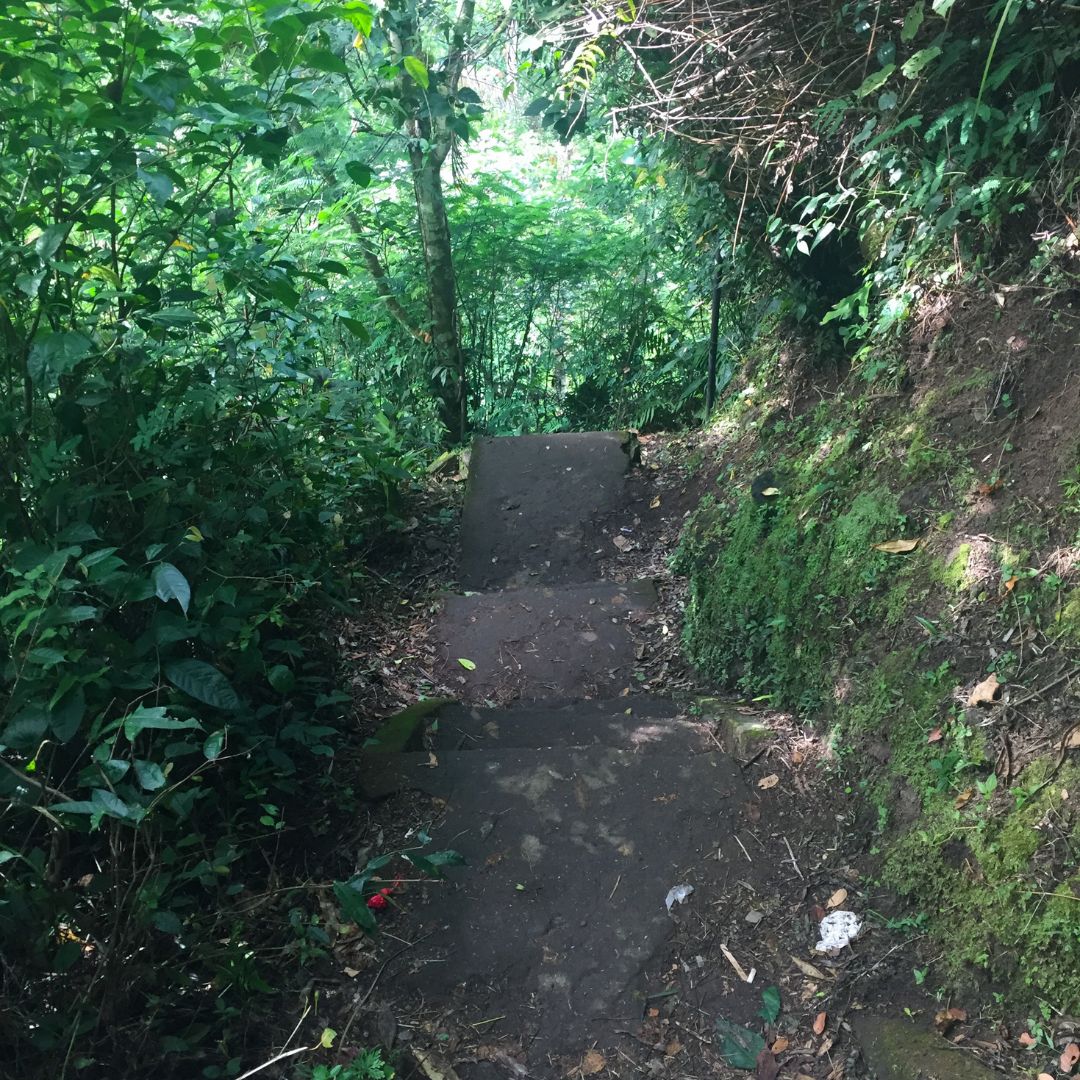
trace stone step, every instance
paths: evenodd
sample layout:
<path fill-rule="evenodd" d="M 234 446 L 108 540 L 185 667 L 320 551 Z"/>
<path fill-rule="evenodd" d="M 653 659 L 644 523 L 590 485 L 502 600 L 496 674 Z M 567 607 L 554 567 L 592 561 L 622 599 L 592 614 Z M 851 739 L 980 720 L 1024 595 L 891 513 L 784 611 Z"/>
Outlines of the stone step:
<path fill-rule="evenodd" d="M 518 699 L 613 697 L 630 687 L 637 646 L 631 633 L 634 624 L 644 619 L 657 602 L 652 582 L 637 581 L 625 584 L 607 582 L 557 586 L 539 586 L 472 595 L 446 595 L 432 637 L 442 645 L 437 674 L 465 702 L 499 704 Z"/>
<path fill-rule="evenodd" d="M 610 542 L 599 530 L 599 521 L 623 504 L 625 475 L 629 466 L 626 432 L 597 432 L 476 439 L 473 444 L 467 494 L 462 518 L 459 581 L 464 589 L 486 589 L 519 586 L 535 581 L 551 584 L 589 581 L 598 578 L 598 549 L 607 555 Z"/>
<path fill-rule="evenodd" d="M 436 817 L 427 850 L 454 849 L 468 862 L 449 871 L 447 881 L 409 884 L 411 971 L 396 977 L 397 985 L 471 1016 L 497 1018 L 484 1035 L 512 1034 L 526 1046 L 535 1037 L 529 1056 L 572 1051 L 614 1038 L 617 1029 L 634 1029 L 645 1011 L 646 995 L 661 988 L 669 963 L 664 949 L 678 918 L 689 918 L 742 873 L 745 859 L 735 843 L 733 824 L 740 804 L 748 797 L 738 765 L 723 754 L 649 753 L 608 746 L 507 749 L 438 752 L 434 768 L 427 753 L 368 757 L 369 787 L 382 786 L 383 795 L 397 790 L 414 815 Z M 682 883 L 697 884 L 698 894 L 672 916 L 664 906 L 669 888 Z"/>
<path fill-rule="evenodd" d="M 573 702 L 549 702 L 498 709 L 484 709 L 458 704 L 446 705 L 437 712 L 426 741 L 433 750 L 481 750 L 493 748 L 530 748 L 601 745 L 648 751 L 695 753 L 718 748 L 711 736 L 711 724 L 689 714 L 686 709 L 668 699 L 643 696 L 631 696 L 612 699 Z"/>

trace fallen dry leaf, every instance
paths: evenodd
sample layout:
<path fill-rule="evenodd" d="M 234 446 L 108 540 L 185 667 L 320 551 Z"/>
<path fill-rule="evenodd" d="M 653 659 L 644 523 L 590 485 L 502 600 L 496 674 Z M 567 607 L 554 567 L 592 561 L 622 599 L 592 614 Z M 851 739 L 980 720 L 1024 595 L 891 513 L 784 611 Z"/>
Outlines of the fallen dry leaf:
<path fill-rule="evenodd" d="M 659 1016 L 659 1009 L 655 1007 L 648 1008 L 648 1016 L 651 1018 L 655 1018 Z"/>
<path fill-rule="evenodd" d="M 793 955 L 792 960 L 802 973 L 808 977 L 823 980 L 827 978 L 826 974 L 814 965 L 798 957 Z"/>
<path fill-rule="evenodd" d="M 802 752 L 798 750 L 793 750 L 791 756 L 792 763 L 797 765 L 802 763 L 804 759 L 804 756 Z"/>
<path fill-rule="evenodd" d="M 678 1039 L 672 1039 L 667 1045 L 665 1049 L 665 1054 L 670 1057 L 676 1055 L 682 1051 L 682 1045 Z"/>
<path fill-rule="evenodd" d="M 842 905 L 848 899 L 848 892 L 845 888 L 840 888 L 833 893 L 828 900 L 826 905 L 829 910 L 834 909 Z"/>
<path fill-rule="evenodd" d="M 1004 588 L 1007 593 L 1013 591 L 1020 579 L 1014 575 L 1004 583 Z"/>
<path fill-rule="evenodd" d="M 759 789 L 767 790 L 776 786 L 779 782 L 779 778 L 777 774 L 771 774 L 760 779 L 757 785 Z"/>
<path fill-rule="evenodd" d="M 967 1015 L 966 1010 L 954 1007 L 938 1011 L 935 1015 L 934 1022 L 935 1027 L 943 1034 L 947 1034 L 957 1023 L 967 1021 Z"/>
<path fill-rule="evenodd" d="M 943 733 L 940 727 L 932 730 L 927 737 L 927 744 L 933 744 L 939 742 L 943 739 Z"/>
<path fill-rule="evenodd" d="M 976 685 L 972 691 L 968 702 L 969 706 L 988 705 L 994 703 L 1000 693 L 1001 686 L 996 675 L 992 673 L 985 679 Z"/>
<path fill-rule="evenodd" d="M 1071 1072 L 1080 1059 L 1080 1045 L 1074 1042 L 1067 1045 L 1061 1055 L 1059 1061 L 1060 1068 L 1066 1072 Z"/>
<path fill-rule="evenodd" d="M 827 1013 L 823 1011 L 816 1015 L 812 1028 L 814 1034 L 819 1036 L 822 1035 L 825 1029 L 827 1021 Z"/>
<path fill-rule="evenodd" d="M 661 503 L 661 498 L 658 494 L 650 502 L 650 508 L 655 509 L 660 507 Z"/>
<path fill-rule="evenodd" d="M 1025 1031 L 1018 1038 L 1019 1044 L 1025 1047 L 1030 1047 L 1036 1045 L 1037 1041 L 1029 1032 Z"/>
<path fill-rule="evenodd" d="M 1080 748 L 1080 725 L 1077 725 L 1067 734 L 1063 741 L 1063 749 L 1073 749 Z"/>
<path fill-rule="evenodd" d="M 790 1044 L 789 1040 L 786 1038 L 781 1036 L 776 1039 L 772 1045 L 771 1050 L 774 1055 L 778 1055 L 787 1050 Z"/>
<path fill-rule="evenodd" d="M 606 1068 L 606 1060 L 603 1054 L 599 1050 L 592 1049 L 585 1054 L 580 1065 L 580 1071 L 583 1076 L 593 1075 L 602 1071 Z"/>
<path fill-rule="evenodd" d="M 612 543 L 621 551 L 626 551 L 631 545 L 631 541 L 624 536 L 620 534 L 614 537 Z"/>
<path fill-rule="evenodd" d="M 954 807 L 957 809 L 961 809 L 971 800 L 974 795 L 975 791 L 973 788 L 968 788 L 955 797 L 954 802 Z"/>
<path fill-rule="evenodd" d="M 757 1058 L 755 1072 L 755 1080 L 776 1080 L 779 1070 L 779 1064 L 769 1049 L 765 1048 L 760 1051 Z"/>
<path fill-rule="evenodd" d="M 920 537 L 913 539 L 896 539 L 882 543 L 872 545 L 873 549 L 887 553 L 908 553 L 916 549 L 921 541 Z"/>
<path fill-rule="evenodd" d="M 1000 489 L 1002 485 L 1001 481 L 996 481 L 992 483 L 985 482 L 978 485 L 976 489 L 977 494 L 985 496 L 991 495 Z"/>

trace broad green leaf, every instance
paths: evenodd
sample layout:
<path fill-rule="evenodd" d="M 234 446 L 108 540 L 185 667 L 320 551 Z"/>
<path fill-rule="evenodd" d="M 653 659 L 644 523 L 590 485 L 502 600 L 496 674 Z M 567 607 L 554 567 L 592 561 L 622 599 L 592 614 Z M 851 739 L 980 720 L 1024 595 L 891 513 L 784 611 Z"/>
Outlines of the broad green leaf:
<path fill-rule="evenodd" d="M 865 97 L 881 88 L 892 74 L 897 66 L 893 63 L 889 63 L 876 72 L 866 78 L 856 91 L 856 95 L 860 98 Z"/>
<path fill-rule="evenodd" d="M 327 1027 L 323 1031 L 320 1037 L 320 1044 L 323 1048 L 328 1049 L 332 1047 L 337 1035 L 337 1030 Z"/>
<path fill-rule="evenodd" d="M 370 168 L 366 165 L 358 161 L 348 161 L 345 166 L 345 170 L 350 179 L 359 186 L 365 188 L 369 186 L 372 178 L 372 173 Z"/>
<path fill-rule="evenodd" d="M 40 707 L 32 707 L 17 715 L 0 733 L 0 744 L 18 751 L 29 752 L 35 750 L 45 736 L 49 720 L 48 712 Z"/>
<path fill-rule="evenodd" d="M 715 1023 L 716 1032 L 721 1042 L 720 1054 L 731 1067 L 748 1071 L 755 1069 L 758 1055 L 766 1046 L 764 1038 L 757 1032 L 743 1027 L 720 1017 Z"/>
<path fill-rule="evenodd" d="M 86 335 L 76 332 L 61 332 L 38 335 L 31 347 L 27 361 L 27 372 L 35 385 L 44 390 L 56 389 L 60 376 L 69 371 L 93 350 L 93 342 Z"/>
<path fill-rule="evenodd" d="M 426 91 L 429 87 L 429 73 L 425 64 L 418 57 L 409 55 L 404 57 L 403 61 L 403 65 L 406 71 L 416 84 Z"/>
<path fill-rule="evenodd" d="M 411 852 L 402 853 L 404 858 L 427 875 L 433 878 L 441 878 L 445 876 L 442 868 L 445 866 L 462 865 L 466 862 L 459 853 L 452 851 L 446 851 L 422 855 Z"/>
<path fill-rule="evenodd" d="M 913 79 L 918 77 L 926 67 L 942 53 L 942 49 L 937 46 L 931 46 L 915 53 L 902 65 L 901 72 L 906 78 Z"/>
<path fill-rule="evenodd" d="M 227 679 L 217 668 L 203 661 L 192 659 L 170 661 L 163 666 L 166 678 L 176 687 L 202 703 L 227 711 L 237 711 L 240 707 L 240 699 Z"/>
<path fill-rule="evenodd" d="M 265 82 L 281 65 L 280 57 L 270 48 L 265 48 L 252 59 L 252 68 Z"/>
<path fill-rule="evenodd" d="M 122 722 L 125 734 L 129 741 L 134 741 L 143 730 L 180 730 L 198 728 L 200 723 L 193 719 L 180 720 L 169 717 L 164 707 L 151 707 L 139 706 L 131 713 L 124 717 Z"/>
<path fill-rule="evenodd" d="M 534 117 L 542 114 L 546 112 L 552 103 L 551 99 L 544 97 L 540 97 L 529 104 L 524 111 L 524 116 L 529 117 Z"/>
<path fill-rule="evenodd" d="M 187 614 L 191 595 L 190 585 L 182 572 L 171 563 L 164 562 L 159 564 L 153 569 L 152 577 L 156 596 L 166 603 L 170 600 L 176 599 L 185 615 Z"/>
<path fill-rule="evenodd" d="M 766 1024 L 774 1024 L 781 1013 L 781 997 L 779 988 L 775 986 L 769 986 L 762 991 L 762 1008 L 759 1014 Z"/>
<path fill-rule="evenodd" d="M 476 664 L 471 659 L 463 658 L 458 658 L 457 661 L 461 667 L 468 671 L 472 671 L 476 670 Z"/>
<path fill-rule="evenodd" d="M 278 693 L 287 694 L 295 687 L 295 677 L 291 669 L 287 665 L 279 664 L 270 668 L 267 675 L 269 683 Z"/>
<path fill-rule="evenodd" d="M 164 786 L 166 782 L 166 776 L 162 769 L 154 762 L 137 759 L 132 764 L 139 784 L 143 789 L 152 791 L 157 790 Z"/>
<path fill-rule="evenodd" d="M 948 15 L 956 0 L 933 0 L 931 7 L 934 13 L 944 18 Z"/>
<path fill-rule="evenodd" d="M 925 15 L 925 5 L 924 0 L 917 0 L 906 15 L 901 32 L 901 42 L 910 43 L 916 36 L 923 23 Z"/>
<path fill-rule="evenodd" d="M 348 74 L 348 69 L 345 63 L 340 57 L 326 49 L 309 49 L 303 53 L 301 62 L 309 67 L 326 73 L 344 75 Z"/>
<path fill-rule="evenodd" d="M 206 739 L 203 745 L 203 754 L 206 759 L 212 761 L 217 759 L 223 751 L 225 744 L 226 734 L 224 730 L 220 730 L 210 734 Z"/>
<path fill-rule="evenodd" d="M 373 913 L 367 906 L 363 893 L 346 882 L 334 882 L 333 891 L 341 907 L 344 918 L 355 923 L 364 932 L 372 936 L 377 933 L 377 922 Z"/>
<path fill-rule="evenodd" d="M 160 172 L 154 172 L 137 168 L 136 174 L 158 205 L 164 205 L 171 197 L 175 190 L 175 185 L 170 177 Z"/>

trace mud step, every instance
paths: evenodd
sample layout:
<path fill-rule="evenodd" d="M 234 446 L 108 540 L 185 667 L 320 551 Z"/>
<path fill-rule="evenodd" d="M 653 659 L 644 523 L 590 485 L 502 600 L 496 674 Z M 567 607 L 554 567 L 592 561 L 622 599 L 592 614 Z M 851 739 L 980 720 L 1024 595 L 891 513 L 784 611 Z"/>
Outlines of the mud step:
<path fill-rule="evenodd" d="M 520 585 L 535 581 L 552 584 L 589 581 L 599 577 L 597 549 L 602 539 L 596 523 L 623 503 L 624 478 L 629 466 L 625 432 L 599 432 L 476 439 L 473 446 L 468 487 L 461 528 L 460 583 L 464 589 L 486 589 Z"/>
<path fill-rule="evenodd" d="M 402 789 L 415 813 L 419 791 L 432 798 L 432 814 L 441 818 L 432 832 L 431 849 L 454 848 L 468 863 L 452 870 L 445 882 L 410 884 L 409 909 L 419 919 L 410 956 L 412 971 L 398 978 L 398 985 L 478 1017 L 496 1017 L 485 1036 L 512 1033 L 525 1044 L 537 1037 L 530 1054 L 567 1051 L 607 1039 L 641 1018 L 647 995 L 662 986 L 669 963 L 664 948 L 677 922 L 736 880 L 743 867 L 730 824 L 747 793 L 738 766 L 723 754 L 642 754 L 612 747 L 505 749 L 439 753 L 433 768 L 427 755 L 390 755 L 375 764 Z M 685 881 L 699 890 L 686 909 L 669 915 L 664 905 L 668 889 Z"/>
<path fill-rule="evenodd" d="M 447 595 L 432 637 L 442 645 L 438 677 L 466 702 L 500 704 L 516 699 L 614 697 L 628 687 L 637 648 L 631 629 L 648 614 L 657 600 L 652 582 L 637 581 L 625 584 L 600 583 L 514 589 L 485 594 Z"/>
<path fill-rule="evenodd" d="M 669 699 L 638 696 L 606 700 L 536 705 L 519 705 L 503 709 L 484 709 L 455 704 L 440 709 L 426 741 L 434 750 L 479 750 L 500 747 L 538 748 L 556 746 L 585 746 L 602 745 L 647 752 L 683 750 L 689 754 L 718 749 L 710 734 L 711 724 L 689 714 Z"/>

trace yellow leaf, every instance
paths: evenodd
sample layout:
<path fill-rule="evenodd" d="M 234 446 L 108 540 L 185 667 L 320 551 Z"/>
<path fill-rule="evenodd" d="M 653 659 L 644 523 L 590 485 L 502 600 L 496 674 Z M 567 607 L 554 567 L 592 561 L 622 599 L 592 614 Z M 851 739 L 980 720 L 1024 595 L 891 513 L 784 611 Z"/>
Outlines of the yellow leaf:
<path fill-rule="evenodd" d="M 826 905 L 828 909 L 832 909 L 837 908 L 847 900 L 848 896 L 848 891 L 840 887 L 829 899 Z"/>
<path fill-rule="evenodd" d="M 976 685 L 972 691 L 968 702 L 969 706 L 986 705 L 992 704 L 999 697 L 1000 685 L 996 675 L 992 673 L 985 679 Z"/>
<path fill-rule="evenodd" d="M 1013 576 L 1004 583 L 1005 592 L 1012 592 L 1019 580 L 1018 576 Z"/>
<path fill-rule="evenodd" d="M 780 489 L 776 487 L 769 487 L 761 490 L 761 495 L 767 497 L 774 497 L 780 495 Z"/>
<path fill-rule="evenodd" d="M 331 1048 L 338 1033 L 333 1029 L 328 1027 L 323 1030 L 320 1039 L 320 1045 L 324 1048 Z"/>
<path fill-rule="evenodd" d="M 960 793 L 954 800 L 954 806 L 956 809 L 960 809 L 968 803 L 972 798 L 974 794 L 974 788 L 969 788 Z"/>
<path fill-rule="evenodd" d="M 458 658 L 458 662 L 461 667 L 468 671 L 472 671 L 476 670 L 476 664 L 472 660 L 465 658 Z"/>
<path fill-rule="evenodd" d="M 897 539 L 882 543 L 872 545 L 873 549 L 887 553 L 907 553 L 916 549 L 921 541 L 921 538 L 913 539 Z"/>
<path fill-rule="evenodd" d="M 759 780 L 757 786 L 761 789 L 766 790 L 776 786 L 779 782 L 779 778 L 777 774 L 771 774 Z"/>
<path fill-rule="evenodd" d="M 193 525 L 188 530 L 184 537 L 185 540 L 192 542 L 198 543 L 203 541 L 204 537 L 198 527 Z"/>
<path fill-rule="evenodd" d="M 661 503 L 661 497 L 658 495 L 653 498 L 650 503 L 650 508 L 655 509 L 660 507 Z"/>
<path fill-rule="evenodd" d="M 171 247 L 179 249 L 187 252 L 191 252 L 195 251 L 195 246 L 182 239 L 178 238 L 172 242 Z"/>
<path fill-rule="evenodd" d="M 359 49 L 363 48 L 364 40 L 364 36 L 362 32 L 358 32 L 354 39 L 353 44 L 354 48 Z"/>

